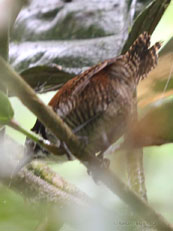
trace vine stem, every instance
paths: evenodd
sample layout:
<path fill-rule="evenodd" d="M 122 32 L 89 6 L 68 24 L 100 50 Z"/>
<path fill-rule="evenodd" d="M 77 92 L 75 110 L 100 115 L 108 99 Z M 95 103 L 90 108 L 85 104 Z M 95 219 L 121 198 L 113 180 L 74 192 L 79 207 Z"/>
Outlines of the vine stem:
<path fill-rule="evenodd" d="M 59 147 L 51 143 L 47 140 L 45 140 L 42 138 L 28 131 L 22 127 L 17 123 L 13 120 L 11 120 L 7 125 L 12 128 L 20 132 L 31 139 L 35 142 L 39 144 L 42 147 L 51 153 L 55 154 L 53 155 L 61 156 L 63 155 L 62 151 L 59 148 Z M 23 167 L 22 165 L 21 167 Z"/>

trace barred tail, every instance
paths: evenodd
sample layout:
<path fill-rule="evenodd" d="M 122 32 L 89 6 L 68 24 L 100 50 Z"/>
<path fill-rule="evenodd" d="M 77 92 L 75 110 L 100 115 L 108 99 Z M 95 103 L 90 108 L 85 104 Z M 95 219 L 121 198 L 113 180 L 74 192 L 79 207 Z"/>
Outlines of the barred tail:
<path fill-rule="evenodd" d="M 133 44 L 126 53 L 125 56 L 126 57 L 129 68 L 133 71 L 133 74 L 136 79 L 137 82 L 147 76 L 147 75 L 157 64 L 158 56 L 157 52 L 161 46 L 161 43 L 159 42 L 155 43 L 151 48 L 150 45 L 150 37 L 151 37 L 147 32 L 143 32 L 135 41 Z"/>

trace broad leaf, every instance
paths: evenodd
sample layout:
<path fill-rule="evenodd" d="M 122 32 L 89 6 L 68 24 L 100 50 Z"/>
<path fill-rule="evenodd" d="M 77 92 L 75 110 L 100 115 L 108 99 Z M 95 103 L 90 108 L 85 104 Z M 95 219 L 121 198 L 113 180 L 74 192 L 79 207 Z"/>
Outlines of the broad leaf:
<path fill-rule="evenodd" d="M 75 73 L 71 73 L 65 70 L 63 70 L 60 66 L 53 64 L 55 65 L 34 66 L 36 67 L 29 68 L 22 72 L 21 75 L 24 80 L 37 92 L 40 93 L 44 93 L 52 90 L 56 90 L 58 89 L 66 82 L 70 79 L 75 76 Z"/>
<path fill-rule="evenodd" d="M 143 107 L 147 105 L 163 98 L 167 96 L 173 95 L 173 53 L 170 52 L 169 54 L 162 56 L 159 60 L 158 66 L 147 76 L 147 78 L 142 81 L 141 82 L 138 87 L 138 103 L 140 107 Z"/>
<path fill-rule="evenodd" d="M 154 103 L 149 106 L 148 111 L 143 117 L 135 126 L 132 130 L 130 138 L 130 142 L 132 143 L 132 146 L 138 146 L 138 147 L 142 146 L 159 145 L 167 143 L 173 142 L 173 97 L 169 97 L 158 101 Z"/>
<path fill-rule="evenodd" d="M 8 98 L 4 93 L 0 91 L 0 124 L 8 124 L 6 123 L 10 122 L 14 115 L 14 112 L 10 102 Z"/>

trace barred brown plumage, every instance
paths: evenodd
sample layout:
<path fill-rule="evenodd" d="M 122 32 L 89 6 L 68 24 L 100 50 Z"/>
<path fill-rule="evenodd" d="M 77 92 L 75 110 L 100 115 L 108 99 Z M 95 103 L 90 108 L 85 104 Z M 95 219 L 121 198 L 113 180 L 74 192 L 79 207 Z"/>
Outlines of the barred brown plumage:
<path fill-rule="evenodd" d="M 157 51 L 160 47 L 162 45 L 158 42 L 150 48 L 150 36 L 147 32 L 143 32 L 136 40 L 126 53 L 115 58 L 108 59 L 101 63 L 88 69 L 84 72 L 70 80 L 56 93 L 49 103 L 52 108 L 83 142 L 88 149 L 93 155 L 98 152 L 103 152 L 114 142 L 123 135 L 126 129 L 128 121 L 132 115 L 133 103 L 133 95 L 139 80 L 143 79 L 157 63 Z M 54 143 L 59 143 L 59 140 L 56 138 L 37 120 L 32 130 L 33 131 L 39 134 L 45 139 L 47 139 Z M 41 150 L 41 147 L 27 138 L 26 144 L 29 152 L 34 153 L 33 157 L 38 157 L 38 153 L 41 151 L 48 154 L 45 150 Z M 69 156 L 66 149 L 62 147 L 64 152 Z"/>

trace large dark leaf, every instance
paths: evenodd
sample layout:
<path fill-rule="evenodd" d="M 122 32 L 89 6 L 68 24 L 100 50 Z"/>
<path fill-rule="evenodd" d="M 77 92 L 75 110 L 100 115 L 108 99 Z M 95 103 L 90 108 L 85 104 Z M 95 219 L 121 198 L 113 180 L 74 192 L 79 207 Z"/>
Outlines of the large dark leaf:
<path fill-rule="evenodd" d="M 53 40 L 76 39 L 81 39 L 101 37 L 120 33 L 128 26 L 126 17 L 127 13 L 127 0 L 121 0 L 121 5 L 118 0 L 107 0 L 101 1 L 89 0 L 71 1 L 71 3 L 66 3 L 60 0 L 51 0 L 51 4 L 49 0 L 41 1 L 43 0 L 35 0 L 30 2 L 30 4 L 24 9 L 20 13 L 16 21 L 15 28 L 13 35 L 14 40 L 23 41 Z M 120 14 L 116 14 L 116 12 L 120 12 Z"/>
<path fill-rule="evenodd" d="M 75 76 L 75 73 L 70 73 L 62 69 L 60 66 L 56 65 L 47 65 L 43 66 L 37 66 L 27 69 L 21 73 L 21 75 L 26 82 L 37 92 L 39 93 L 43 93 L 48 91 L 55 90 L 59 89 L 62 85 L 70 79 Z"/>
<path fill-rule="evenodd" d="M 130 3 L 136 1 L 118 0 L 104 0 L 100 1 L 90 0 L 91 1 L 85 0 L 72 1 L 69 3 L 65 3 L 60 0 L 52 0 L 50 5 L 50 0 L 36 0 L 34 1 L 29 1 L 29 5 L 25 8 L 22 9 L 16 21 L 11 39 L 10 50 L 10 61 L 13 67 L 19 72 L 31 67 L 31 66 L 44 65 L 55 63 L 64 67 L 79 68 L 90 66 L 109 58 L 116 56 L 120 53 L 123 43 L 127 36 L 130 23 L 129 17 L 133 17 L 137 6 L 133 4 L 133 8 Z M 143 4 L 141 4 L 140 10 L 143 8 Z"/>

